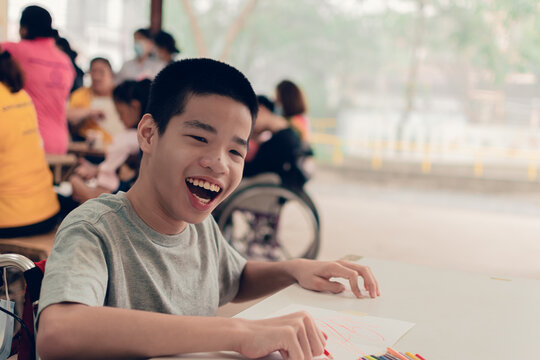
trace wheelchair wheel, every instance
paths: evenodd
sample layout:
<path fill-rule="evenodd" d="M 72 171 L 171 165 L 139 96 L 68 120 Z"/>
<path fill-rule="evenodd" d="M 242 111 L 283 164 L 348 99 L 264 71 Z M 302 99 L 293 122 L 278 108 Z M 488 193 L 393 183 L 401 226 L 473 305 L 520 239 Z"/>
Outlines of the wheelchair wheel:
<path fill-rule="evenodd" d="M 229 243 L 245 257 L 251 259 L 262 259 L 275 261 L 301 257 L 308 258 L 315 258 L 318 253 L 320 242 L 320 226 L 318 213 L 312 201 L 305 192 L 288 189 L 275 184 L 262 184 L 258 183 L 242 189 L 233 195 L 220 210 L 217 222 L 223 234 Z"/>

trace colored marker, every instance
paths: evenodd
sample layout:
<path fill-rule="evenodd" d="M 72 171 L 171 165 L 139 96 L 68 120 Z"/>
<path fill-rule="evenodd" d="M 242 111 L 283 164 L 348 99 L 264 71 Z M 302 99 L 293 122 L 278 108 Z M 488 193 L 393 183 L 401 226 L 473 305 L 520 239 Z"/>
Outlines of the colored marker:
<path fill-rule="evenodd" d="M 409 360 L 409 359 L 401 354 L 395 350 L 389 347 L 388 346 L 387 350 L 389 353 L 395 357 L 400 360 Z"/>
<path fill-rule="evenodd" d="M 324 350 L 324 354 L 328 359 L 332 360 L 334 359 L 332 355 L 325 349 Z"/>
<path fill-rule="evenodd" d="M 421 360 L 427 360 L 425 358 L 418 354 L 414 355 L 419 358 Z"/>

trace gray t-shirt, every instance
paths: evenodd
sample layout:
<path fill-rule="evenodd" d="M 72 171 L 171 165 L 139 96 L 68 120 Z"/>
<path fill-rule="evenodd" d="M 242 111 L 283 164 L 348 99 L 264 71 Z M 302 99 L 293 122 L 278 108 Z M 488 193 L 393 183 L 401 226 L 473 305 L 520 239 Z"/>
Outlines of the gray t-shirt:
<path fill-rule="evenodd" d="M 62 223 L 57 233 L 53 249 L 48 259 L 40 296 L 39 313 L 49 305 L 62 302 L 74 302 L 94 306 L 107 306 L 172 314 L 208 316 L 215 315 L 218 307 L 234 298 L 238 291 L 240 278 L 246 262 L 223 238 L 211 215 L 200 224 L 190 224 L 178 235 L 164 235 L 155 231 L 143 222 L 135 212 L 125 193 L 121 192 L 115 195 L 104 195 L 86 202 L 70 214 Z"/>

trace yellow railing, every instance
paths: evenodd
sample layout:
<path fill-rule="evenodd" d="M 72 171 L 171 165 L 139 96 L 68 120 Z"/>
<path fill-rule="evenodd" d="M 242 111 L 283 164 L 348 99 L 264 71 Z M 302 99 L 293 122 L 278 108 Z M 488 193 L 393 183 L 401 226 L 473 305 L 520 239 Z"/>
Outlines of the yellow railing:
<path fill-rule="evenodd" d="M 331 161 L 334 165 L 341 165 L 344 161 L 343 149 L 346 147 L 361 150 L 370 157 L 372 170 L 380 170 L 383 166 L 384 153 L 405 154 L 413 155 L 420 158 L 420 171 L 425 174 L 430 174 L 435 158 L 450 154 L 471 159 L 473 177 L 483 177 L 486 164 L 495 161 L 513 159 L 527 164 L 524 174 L 529 181 L 535 181 L 538 177 L 538 164 L 540 160 L 540 150 L 499 147 L 479 146 L 473 146 L 462 144 L 445 145 L 441 144 L 430 144 L 415 142 L 392 141 L 382 140 L 346 141 L 333 134 L 336 124 L 336 119 L 314 119 L 312 127 L 313 131 L 310 136 L 310 142 L 316 150 L 321 147 L 330 147 Z"/>

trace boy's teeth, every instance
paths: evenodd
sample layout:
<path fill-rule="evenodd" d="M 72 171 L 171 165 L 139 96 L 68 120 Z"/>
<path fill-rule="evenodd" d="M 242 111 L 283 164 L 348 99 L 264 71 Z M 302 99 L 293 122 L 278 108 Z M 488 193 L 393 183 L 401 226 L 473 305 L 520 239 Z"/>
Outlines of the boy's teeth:
<path fill-rule="evenodd" d="M 195 194 L 193 194 L 197 199 L 200 202 L 204 204 L 206 204 L 211 200 L 209 199 L 204 199 L 200 197 Z"/>
<path fill-rule="evenodd" d="M 215 192 L 219 192 L 221 189 L 218 185 L 214 184 L 211 184 L 210 182 L 202 180 L 189 178 L 186 180 L 194 185 L 201 187 L 207 190 L 210 190 Z"/>

